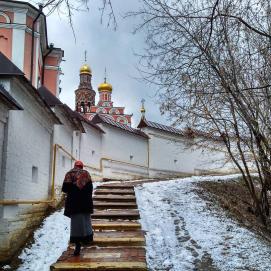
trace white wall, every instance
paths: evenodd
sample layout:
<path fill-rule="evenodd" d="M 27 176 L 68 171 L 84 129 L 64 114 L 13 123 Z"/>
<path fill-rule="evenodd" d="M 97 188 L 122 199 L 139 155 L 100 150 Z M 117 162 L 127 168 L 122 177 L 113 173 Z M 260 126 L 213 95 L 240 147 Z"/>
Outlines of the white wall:
<path fill-rule="evenodd" d="M 53 129 L 53 124 L 45 110 L 29 93 L 25 88 L 14 81 L 13 80 L 8 91 L 12 95 L 25 110 L 19 111 L 9 111 L 9 121 L 7 137 L 7 149 L 6 172 L 4 179 L 6 183 L 4 195 L 4 199 L 24 199 L 31 200 L 48 199 L 48 193 L 51 181 L 51 172 L 50 168 L 51 164 L 51 153 Z"/>
<path fill-rule="evenodd" d="M 4 188 L 1 199 L 7 200 L 47 200 L 50 195 L 51 183 L 51 151 L 53 140 L 53 121 L 42 105 L 39 104 L 35 98 L 30 95 L 28 90 L 15 79 L 11 79 L 9 82 L 0 80 L 5 86 L 5 87 L 24 109 L 23 111 L 15 110 L 9 111 L 6 146 L 4 156 L 6 158 L 1 181 Z M 19 247 L 24 243 L 33 228 L 39 224 L 48 206 L 47 204 L 41 204 L 37 205 L 12 205 L 1 207 L 0 226 L 0 259 L 4 259 L 13 253 Z"/>
<path fill-rule="evenodd" d="M 67 152 L 72 153 L 73 149 L 73 131 L 76 129 L 72 127 L 72 126 L 70 122 L 67 118 L 63 113 L 63 112 L 60 108 L 56 106 L 54 109 L 54 111 L 62 123 L 62 125 L 57 125 L 59 124 L 54 125 L 54 136 L 53 143 L 56 144 L 61 145 Z M 72 168 L 73 162 L 71 158 L 60 149 L 57 149 L 56 156 L 56 167 L 55 182 L 56 194 L 59 195 L 61 191 L 62 184 L 66 173 Z"/>
<path fill-rule="evenodd" d="M 0 101 L 0 198 L 3 198 L 4 186 L 2 175 L 2 170 L 3 162 L 4 156 L 3 158 L 4 145 L 6 145 L 6 142 L 4 142 L 5 138 L 6 126 L 8 115 L 8 109 L 6 105 Z M 0 216 L 1 218 L 1 214 L 0 212 Z"/>
<path fill-rule="evenodd" d="M 73 155 L 77 160 L 80 159 L 80 148 L 81 136 L 81 132 L 79 131 L 74 131 L 73 134 L 73 140 L 72 153 Z"/>
<path fill-rule="evenodd" d="M 226 172 L 230 169 L 233 169 L 231 164 L 229 168 L 224 165 L 225 157 L 224 149 L 222 144 L 214 141 L 211 142 L 210 146 L 214 146 L 217 150 L 212 149 L 205 147 L 198 147 L 193 145 L 197 139 L 188 139 L 187 137 L 183 137 L 147 127 L 147 128 L 142 129 L 150 138 L 149 142 L 150 164 L 150 177 L 158 177 L 174 175 L 191 174 L 198 174 L 204 172 L 218 172 L 222 171 Z"/>
<path fill-rule="evenodd" d="M 85 123 L 83 123 L 84 128 L 86 133 L 82 133 L 81 135 L 80 148 L 80 160 L 86 165 L 91 167 L 85 167 L 85 169 L 89 171 L 93 179 L 101 179 L 102 177 L 102 173 L 100 170 L 100 160 L 102 156 L 102 138 L 103 134 L 99 131 L 91 126 Z"/>
<path fill-rule="evenodd" d="M 148 139 L 141 136 L 136 135 L 112 126 L 105 124 L 98 124 L 105 132 L 103 135 L 102 146 L 102 157 L 110 160 L 102 160 L 103 170 L 103 176 L 106 178 L 114 178 L 125 179 L 143 177 L 147 177 L 148 175 L 147 163 L 148 159 L 147 147 L 148 143 Z"/>

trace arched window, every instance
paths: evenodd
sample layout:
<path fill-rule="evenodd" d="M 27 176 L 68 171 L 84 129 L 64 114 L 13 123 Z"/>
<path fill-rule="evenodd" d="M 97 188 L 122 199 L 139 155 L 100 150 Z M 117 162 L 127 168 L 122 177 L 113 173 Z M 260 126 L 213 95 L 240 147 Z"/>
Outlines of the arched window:
<path fill-rule="evenodd" d="M 87 104 L 87 112 L 90 112 L 91 103 L 89 101 Z"/>
<path fill-rule="evenodd" d="M 85 113 L 85 106 L 84 102 L 81 102 L 80 111 L 81 113 Z"/>
<path fill-rule="evenodd" d="M 1 23 L 5 23 L 10 24 L 11 22 L 9 16 L 5 13 L 0 11 L 0 21 Z"/>

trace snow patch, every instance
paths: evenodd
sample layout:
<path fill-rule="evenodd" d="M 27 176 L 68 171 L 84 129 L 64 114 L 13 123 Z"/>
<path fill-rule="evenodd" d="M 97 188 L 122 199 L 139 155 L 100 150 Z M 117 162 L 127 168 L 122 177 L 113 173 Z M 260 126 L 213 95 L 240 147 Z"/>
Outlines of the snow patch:
<path fill-rule="evenodd" d="M 34 242 L 30 248 L 25 248 L 19 257 L 23 262 L 21 266 L 16 271 L 47 271 L 50 269 L 50 265 L 56 262 L 56 261 L 68 247 L 70 230 L 70 219 L 63 215 L 63 209 L 59 210 L 61 211 L 57 211 L 45 219 L 41 227 L 34 234 Z"/>

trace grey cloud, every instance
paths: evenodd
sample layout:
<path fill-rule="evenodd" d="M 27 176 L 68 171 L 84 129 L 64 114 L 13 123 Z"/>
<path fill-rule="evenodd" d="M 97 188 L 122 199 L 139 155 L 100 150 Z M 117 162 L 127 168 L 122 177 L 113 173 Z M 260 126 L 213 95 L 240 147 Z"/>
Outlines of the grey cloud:
<path fill-rule="evenodd" d="M 100 23 L 100 15 L 99 8 L 101 5 L 101 1 L 94 1 L 90 2 L 90 11 L 86 12 L 75 12 L 73 20 L 76 37 L 76 44 L 73 36 L 72 31 L 68 23 L 67 18 L 54 14 L 47 18 L 48 28 L 49 42 L 54 42 L 55 46 L 61 47 L 65 52 L 65 57 L 66 61 L 62 63 L 62 69 L 65 75 L 61 77 L 62 92 L 60 95 L 61 100 L 74 108 L 74 91 L 77 87 L 79 82 L 79 68 L 84 62 L 84 50 L 88 51 L 88 62 L 91 67 L 93 73 L 92 84 L 96 91 L 98 84 L 103 81 L 105 67 L 107 68 L 108 80 L 113 86 L 113 92 L 112 97 L 115 106 L 126 106 L 126 113 L 134 113 L 133 125 L 137 125 L 141 115 L 139 111 L 141 105 L 140 102 L 143 97 L 146 101 L 146 115 L 148 119 L 165 123 L 167 123 L 164 117 L 161 117 L 159 110 L 159 105 L 156 104 L 154 96 L 156 91 L 154 86 L 149 86 L 135 79 L 135 77 L 140 77 L 136 68 L 139 59 L 133 53 L 142 51 L 144 47 L 144 37 L 143 33 L 134 35 L 132 32 L 135 26 L 135 18 L 122 19 L 122 16 L 128 11 L 137 9 L 140 4 L 138 0 L 113 0 L 114 8 L 118 22 L 118 29 L 115 31 L 106 25 L 107 21 L 106 13 L 103 24 Z"/>

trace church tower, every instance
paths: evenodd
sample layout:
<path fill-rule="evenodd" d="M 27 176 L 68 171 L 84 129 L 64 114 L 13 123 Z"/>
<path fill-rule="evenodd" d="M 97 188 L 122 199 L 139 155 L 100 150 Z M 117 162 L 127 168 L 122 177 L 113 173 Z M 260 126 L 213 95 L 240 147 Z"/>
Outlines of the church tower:
<path fill-rule="evenodd" d="M 79 86 L 77 90 L 75 90 L 75 107 L 77 112 L 82 113 L 88 113 L 90 112 L 90 108 L 95 105 L 95 96 L 96 94 L 92 87 L 91 82 L 92 76 L 92 72 L 89 66 L 90 65 L 84 64 L 80 69 L 80 82 Z"/>
<path fill-rule="evenodd" d="M 97 114 L 103 115 L 107 117 L 116 122 L 130 126 L 131 126 L 131 122 L 132 114 L 125 114 L 125 107 L 114 107 L 113 102 L 111 98 L 113 88 L 111 84 L 107 82 L 106 71 L 105 72 L 105 77 L 103 83 L 99 84 L 98 88 L 99 98 L 97 105 L 95 105 L 95 92 L 93 89 L 91 84 L 92 72 L 90 68 L 86 63 L 80 68 L 80 83 L 78 88 L 75 92 L 76 107 L 76 111 L 82 114 L 86 119 L 91 120 Z"/>

